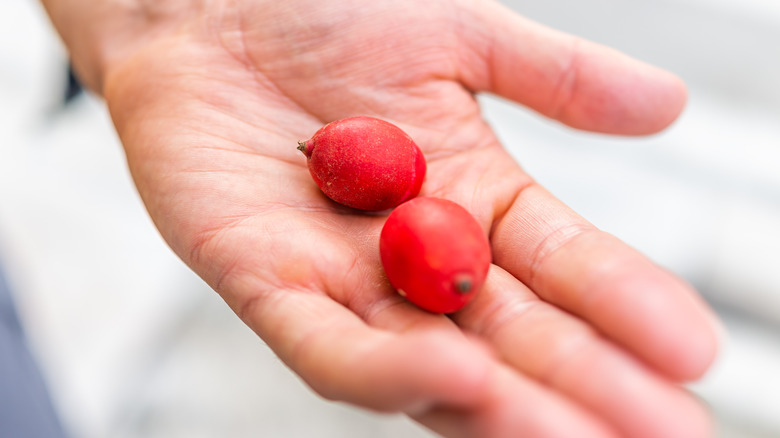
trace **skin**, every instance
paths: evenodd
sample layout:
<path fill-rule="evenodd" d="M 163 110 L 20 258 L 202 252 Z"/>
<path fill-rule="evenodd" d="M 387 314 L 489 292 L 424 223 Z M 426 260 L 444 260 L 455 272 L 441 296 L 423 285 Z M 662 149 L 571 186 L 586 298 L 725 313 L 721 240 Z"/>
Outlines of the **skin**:
<path fill-rule="evenodd" d="M 489 1 L 227 0 L 195 1 L 173 0 L 43 0 L 84 81 L 105 98 L 122 141 L 133 178 L 153 220 L 167 242 L 301 378 L 322 396 L 382 411 L 403 412 L 446 437 L 572 437 L 675 437 L 696 438 L 710 435 L 708 413 L 677 384 L 703 375 L 718 348 L 713 315 L 688 285 L 605 232 L 598 230 L 543 189 L 506 153 L 482 117 L 473 93 L 491 91 L 575 128 L 627 135 L 649 134 L 663 129 L 679 115 L 687 96 L 683 85 L 676 77 L 589 42 L 537 25 Z M 480 296 L 451 318 L 422 312 L 396 295 L 381 275 L 377 241 L 384 216 L 355 214 L 326 200 L 312 182 L 295 142 L 309 137 L 327 121 L 357 114 L 373 115 L 394 122 L 413 137 L 428 159 L 428 175 L 422 194 L 450 199 L 469 209 L 490 237 L 494 262 Z"/>

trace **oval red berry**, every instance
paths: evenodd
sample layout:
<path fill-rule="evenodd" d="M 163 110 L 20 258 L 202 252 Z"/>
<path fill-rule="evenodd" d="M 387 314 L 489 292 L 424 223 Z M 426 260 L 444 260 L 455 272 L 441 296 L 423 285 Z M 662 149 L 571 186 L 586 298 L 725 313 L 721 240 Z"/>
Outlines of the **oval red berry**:
<path fill-rule="evenodd" d="M 315 182 L 327 196 L 337 202 L 357 209 L 378 211 L 392 208 L 418 195 L 426 173 L 426 165 L 422 152 L 410 137 L 398 127 L 390 123 L 376 118 L 359 116 L 338 120 L 326 125 L 316 132 L 312 138 L 299 144 L 299 149 L 306 155 L 310 172 Z"/>
<path fill-rule="evenodd" d="M 474 217 L 461 206 L 453 202 L 439 198 L 421 197 L 409 201 L 396 208 L 387 219 L 380 236 L 380 255 L 385 272 L 391 284 L 407 299 L 425 310 L 437 313 L 449 313 L 459 310 L 474 298 L 484 282 L 491 262 L 490 245 L 485 233 Z"/>

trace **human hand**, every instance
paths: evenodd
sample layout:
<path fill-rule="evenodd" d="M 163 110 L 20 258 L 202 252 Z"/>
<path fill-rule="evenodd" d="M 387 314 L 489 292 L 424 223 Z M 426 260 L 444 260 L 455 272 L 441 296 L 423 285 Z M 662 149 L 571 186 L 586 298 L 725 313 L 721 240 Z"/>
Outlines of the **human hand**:
<path fill-rule="evenodd" d="M 480 114 L 473 92 L 493 92 L 576 128 L 622 134 L 648 134 L 673 122 L 685 102 L 685 89 L 675 77 L 607 49 L 539 26 L 487 1 L 362 1 L 254 0 L 119 2 L 93 7 L 85 0 L 46 0 L 47 6 L 83 77 L 105 97 L 123 143 L 134 180 L 154 222 L 174 251 L 215 289 L 235 311 L 312 388 L 325 397 L 383 411 L 403 411 L 442 435 L 454 437 L 702 437 L 709 431 L 705 410 L 675 383 L 702 375 L 717 350 L 709 311 L 688 286 L 614 238 L 590 225 L 543 189 L 510 158 Z M 491 239 L 494 261 L 486 285 L 475 301 L 451 317 L 426 313 L 400 299 L 382 276 L 377 239 L 385 217 L 342 208 L 325 198 L 312 182 L 295 142 L 309 137 L 325 122 L 352 115 L 372 115 L 396 123 L 415 139 L 429 162 L 423 194 L 455 200 L 473 213 Z"/>

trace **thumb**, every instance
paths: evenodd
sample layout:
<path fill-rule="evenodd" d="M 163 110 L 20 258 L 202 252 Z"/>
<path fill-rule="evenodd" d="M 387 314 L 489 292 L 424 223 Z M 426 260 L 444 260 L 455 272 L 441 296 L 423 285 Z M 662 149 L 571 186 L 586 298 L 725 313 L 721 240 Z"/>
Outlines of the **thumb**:
<path fill-rule="evenodd" d="M 472 90 L 491 92 L 522 104 L 548 117 L 575 128 L 598 132 L 627 135 L 641 135 L 654 133 L 663 129 L 673 122 L 682 111 L 687 97 L 685 86 L 680 79 L 668 72 L 638 61 L 609 48 L 546 27 L 526 19 L 493 0 L 466 2 L 466 30 L 460 34 L 462 40 L 459 70 L 461 81 Z"/>

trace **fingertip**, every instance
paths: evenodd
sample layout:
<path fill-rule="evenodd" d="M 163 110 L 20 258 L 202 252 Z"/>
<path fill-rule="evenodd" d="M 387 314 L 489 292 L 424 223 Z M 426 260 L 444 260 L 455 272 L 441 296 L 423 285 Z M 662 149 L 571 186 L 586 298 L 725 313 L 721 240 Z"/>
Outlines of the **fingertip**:
<path fill-rule="evenodd" d="M 669 378 L 680 383 L 696 381 L 705 375 L 717 358 L 725 331 L 712 310 L 694 289 L 681 280 L 662 270 L 661 275 L 666 277 L 665 281 L 659 280 L 655 287 L 662 287 L 675 293 L 667 298 L 666 308 L 667 324 L 660 324 L 656 332 L 657 336 L 654 340 L 658 348 L 645 350 L 653 358 L 647 357 L 664 374 Z M 646 339 L 654 339 L 650 334 Z"/>
<path fill-rule="evenodd" d="M 670 125 L 683 113 L 687 104 L 689 96 L 688 87 L 681 77 L 668 71 L 664 71 L 667 77 L 665 81 L 667 90 L 670 95 L 668 99 L 670 118 L 664 123 L 660 123 L 660 130 L 667 128 Z"/>
<path fill-rule="evenodd" d="M 712 414 L 708 406 L 702 403 L 702 401 L 690 395 L 691 402 L 688 409 L 681 412 L 681 418 L 685 418 L 679 437 L 684 438 L 708 438 L 713 436 L 714 432 L 715 426 Z"/>
<path fill-rule="evenodd" d="M 687 87 L 681 78 L 665 70 L 633 59 L 616 51 L 590 43 L 581 43 L 591 47 L 579 50 L 588 54 L 578 55 L 586 58 L 569 68 L 577 70 L 568 90 L 558 92 L 570 97 L 551 109 L 551 116 L 574 128 L 596 132 L 630 136 L 655 134 L 669 127 L 682 114 L 687 102 Z"/>
<path fill-rule="evenodd" d="M 697 398 L 683 389 L 673 388 L 676 392 L 666 395 L 666 402 L 663 406 L 664 411 L 656 414 L 652 422 L 637 430 L 631 436 L 652 438 L 656 437 L 673 438 L 709 438 L 713 436 L 714 422 L 710 409 Z"/>
<path fill-rule="evenodd" d="M 667 368 L 667 375 L 674 380 L 680 382 L 690 382 L 699 380 L 710 370 L 717 359 L 723 342 L 726 336 L 726 329 L 713 312 L 702 304 L 698 306 L 701 314 L 699 324 L 692 324 L 687 343 L 679 346 L 679 354 L 674 361 L 667 362 L 673 366 Z"/>
<path fill-rule="evenodd" d="M 688 100 L 687 86 L 680 77 L 670 72 L 657 67 L 645 64 L 643 68 L 647 70 L 643 78 L 640 74 L 641 87 L 645 88 L 644 95 L 644 114 L 636 121 L 635 131 L 628 134 L 643 135 L 654 134 L 666 129 L 676 121 L 683 112 Z"/>
<path fill-rule="evenodd" d="M 480 8 L 471 7 L 471 30 L 463 34 L 462 57 L 458 70 L 465 85 L 474 90 L 491 92 L 522 104 L 545 116 L 577 129 L 620 135 L 646 135 L 656 133 L 670 126 L 682 112 L 687 100 L 687 92 L 684 82 L 672 73 L 633 58 L 611 48 L 548 27 L 524 18 L 505 6 L 496 4 L 486 6 L 479 2 Z"/>
<path fill-rule="evenodd" d="M 646 82 L 646 105 L 644 123 L 640 124 L 641 129 L 635 134 L 643 135 L 656 133 L 665 130 L 677 120 L 684 110 L 687 104 L 688 96 L 687 86 L 681 78 L 673 73 L 654 66 L 645 64 L 644 68 L 648 70 Z"/>
<path fill-rule="evenodd" d="M 665 270 L 651 270 L 652 265 L 646 261 L 628 268 L 619 275 L 611 277 L 614 282 L 611 286 L 603 285 L 604 295 L 592 301 L 591 315 L 598 320 L 599 327 L 620 343 L 634 351 L 656 370 L 668 378 L 678 382 L 687 382 L 701 378 L 714 362 L 718 354 L 720 341 L 717 321 L 711 310 L 697 292 L 681 280 Z"/>

